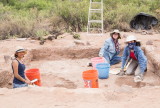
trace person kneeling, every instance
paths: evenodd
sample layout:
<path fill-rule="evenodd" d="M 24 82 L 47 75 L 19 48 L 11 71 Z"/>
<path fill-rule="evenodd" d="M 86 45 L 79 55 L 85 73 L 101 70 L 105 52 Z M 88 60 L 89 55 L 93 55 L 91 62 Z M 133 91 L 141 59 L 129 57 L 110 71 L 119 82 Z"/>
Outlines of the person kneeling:
<path fill-rule="evenodd" d="M 118 56 L 120 52 L 120 45 L 118 41 L 120 39 L 121 39 L 120 33 L 119 30 L 115 29 L 112 33 L 111 31 L 110 37 L 111 36 L 109 39 L 105 40 L 105 42 L 103 46 L 101 48 L 99 52 L 99 56 L 102 57 L 104 57 L 107 63 L 109 63 L 111 65 L 117 64 L 117 63 L 121 62 L 121 58 L 122 57 Z"/>
<path fill-rule="evenodd" d="M 147 67 L 147 60 L 146 56 L 145 56 L 143 51 L 140 47 L 140 43 L 137 40 L 135 36 L 131 35 L 132 36 L 128 36 L 126 40 L 127 45 L 124 49 L 122 59 L 122 64 L 120 73 L 117 75 L 125 75 L 123 74 L 129 75 L 133 74 L 135 75 L 134 80 L 135 82 L 139 82 L 143 80 L 143 76 L 145 71 L 146 71 Z"/>

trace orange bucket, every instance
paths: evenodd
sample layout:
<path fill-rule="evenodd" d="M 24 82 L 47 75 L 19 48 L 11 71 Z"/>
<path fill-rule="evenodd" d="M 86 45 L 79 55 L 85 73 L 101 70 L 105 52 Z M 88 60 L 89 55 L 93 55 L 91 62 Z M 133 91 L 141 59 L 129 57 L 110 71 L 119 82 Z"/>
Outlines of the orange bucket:
<path fill-rule="evenodd" d="M 28 69 L 30 70 L 26 70 L 25 73 L 28 79 L 31 80 L 37 79 L 39 80 L 33 83 L 36 85 L 41 86 L 41 82 L 39 69 Z"/>
<path fill-rule="evenodd" d="M 97 70 L 86 70 L 88 71 L 84 71 L 82 75 L 84 82 L 84 87 L 87 88 L 99 88 L 98 83 L 98 74 Z"/>

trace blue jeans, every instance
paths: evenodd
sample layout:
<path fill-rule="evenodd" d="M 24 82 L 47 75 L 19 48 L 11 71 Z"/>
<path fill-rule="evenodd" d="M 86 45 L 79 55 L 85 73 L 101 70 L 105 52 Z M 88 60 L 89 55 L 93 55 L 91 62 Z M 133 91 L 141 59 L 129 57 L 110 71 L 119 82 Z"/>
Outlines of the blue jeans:
<path fill-rule="evenodd" d="M 26 87 L 29 85 L 27 84 L 17 84 L 13 83 L 13 88 L 17 88 Z"/>
<path fill-rule="evenodd" d="M 121 57 L 119 56 L 113 56 L 113 57 L 110 61 L 110 65 L 113 65 L 118 63 L 121 62 Z"/>
<path fill-rule="evenodd" d="M 117 53 L 111 58 L 110 59 L 108 53 L 107 55 L 106 53 L 104 57 L 108 63 L 110 63 L 110 65 L 113 65 L 118 63 L 122 61 L 122 58 L 119 56 L 117 55 L 120 53 Z"/>

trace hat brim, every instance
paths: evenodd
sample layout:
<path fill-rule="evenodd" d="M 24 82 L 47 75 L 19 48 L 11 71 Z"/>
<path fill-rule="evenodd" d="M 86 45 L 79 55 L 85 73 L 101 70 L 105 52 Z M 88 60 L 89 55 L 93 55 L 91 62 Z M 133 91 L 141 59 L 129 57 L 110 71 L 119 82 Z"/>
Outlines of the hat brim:
<path fill-rule="evenodd" d="M 132 40 L 128 41 L 125 41 L 125 43 L 127 43 L 131 41 L 136 41 L 137 43 L 137 40 Z"/>
<path fill-rule="evenodd" d="M 16 53 L 24 52 L 26 55 L 27 51 L 26 49 L 19 49 L 21 50 L 17 50 Z"/>

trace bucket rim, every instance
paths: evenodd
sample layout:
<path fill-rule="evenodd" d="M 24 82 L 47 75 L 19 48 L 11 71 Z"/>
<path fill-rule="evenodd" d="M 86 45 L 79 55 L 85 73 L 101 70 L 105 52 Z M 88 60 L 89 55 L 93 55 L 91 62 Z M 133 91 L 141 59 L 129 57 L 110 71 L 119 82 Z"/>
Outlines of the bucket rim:
<path fill-rule="evenodd" d="M 29 69 L 25 70 L 25 73 L 39 73 L 39 69 L 37 68 L 32 68 L 34 69 Z"/>
<path fill-rule="evenodd" d="M 110 67 L 110 64 L 108 63 L 98 63 L 97 62 L 96 67 L 100 65 L 106 65 Z"/>
<path fill-rule="evenodd" d="M 102 57 L 93 57 L 95 58 L 91 58 L 91 60 L 104 60 L 104 58 Z"/>

